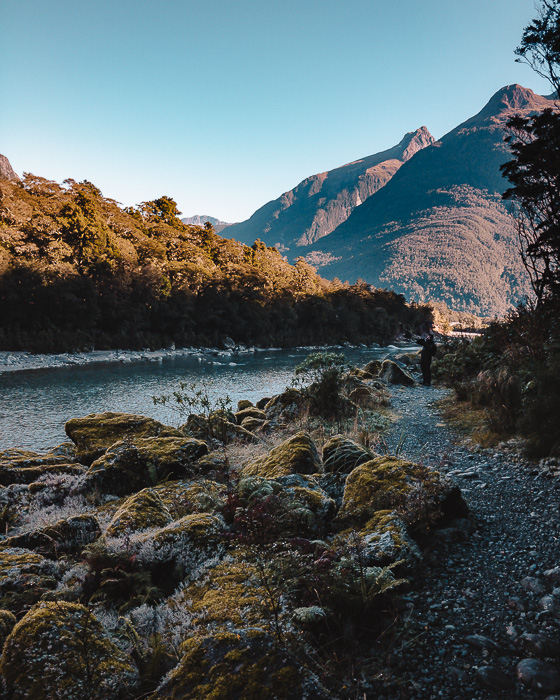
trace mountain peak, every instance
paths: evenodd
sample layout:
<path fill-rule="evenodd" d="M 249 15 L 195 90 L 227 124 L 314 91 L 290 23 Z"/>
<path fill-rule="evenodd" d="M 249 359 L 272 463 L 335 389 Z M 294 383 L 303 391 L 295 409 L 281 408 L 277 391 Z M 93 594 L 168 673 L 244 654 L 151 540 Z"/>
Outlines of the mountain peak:
<path fill-rule="evenodd" d="M 0 154 L 0 179 L 15 180 L 19 180 L 19 177 L 12 168 L 8 158 Z"/>
<path fill-rule="evenodd" d="M 402 149 L 401 161 L 405 162 L 411 158 L 415 153 L 424 148 L 435 143 L 435 139 L 430 133 L 426 126 L 422 126 L 413 132 L 408 132 L 403 138 L 396 148 Z"/>
<path fill-rule="evenodd" d="M 493 95 L 485 106 L 473 119 L 490 118 L 498 119 L 500 121 L 509 119 L 514 114 L 520 112 L 539 112 L 543 110 L 554 106 L 553 101 L 549 98 L 536 94 L 530 89 L 517 84 L 504 86 Z"/>

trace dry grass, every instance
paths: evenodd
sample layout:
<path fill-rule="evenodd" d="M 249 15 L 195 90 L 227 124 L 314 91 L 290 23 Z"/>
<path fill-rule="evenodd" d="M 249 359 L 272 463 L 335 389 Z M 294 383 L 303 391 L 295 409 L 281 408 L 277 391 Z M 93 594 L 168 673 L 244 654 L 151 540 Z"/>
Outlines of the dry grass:
<path fill-rule="evenodd" d="M 469 401 L 459 401 L 453 396 L 448 396 L 436 402 L 441 412 L 443 419 L 451 425 L 453 429 L 462 434 L 469 437 L 475 442 L 485 448 L 494 446 L 503 440 L 511 436 L 498 433 L 489 428 L 487 418 L 487 411 L 483 408 L 477 407 L 473 407 Z"/>

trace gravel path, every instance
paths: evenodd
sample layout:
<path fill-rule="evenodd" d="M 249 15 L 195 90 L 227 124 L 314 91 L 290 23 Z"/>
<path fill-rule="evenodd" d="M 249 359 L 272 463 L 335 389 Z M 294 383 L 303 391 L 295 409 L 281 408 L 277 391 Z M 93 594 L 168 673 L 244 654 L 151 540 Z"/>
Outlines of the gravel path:
<path fill-rule="evenodd" d="M 447 394 L 444 389 L 417 387 L 393 389 L 392 407 L 400 416 L 389 441 L 393 448 L 404 438 L 402 455 L 437 468 L 459 485 L 472 513 L 471 522 L 458 521 L 442 531 L 427 553 L 423 585 L 404 596 L 405 633 L 388 649 L 384 649 L 386 676 L 376 684 L 371 700 L 444 698 L 462 700 L 480 698 L 560 698 L 560 567 L 560 466 L 549 463 L 529 464 L 510 449 L 481 449 L 446 428 L 434 403 Z"/>

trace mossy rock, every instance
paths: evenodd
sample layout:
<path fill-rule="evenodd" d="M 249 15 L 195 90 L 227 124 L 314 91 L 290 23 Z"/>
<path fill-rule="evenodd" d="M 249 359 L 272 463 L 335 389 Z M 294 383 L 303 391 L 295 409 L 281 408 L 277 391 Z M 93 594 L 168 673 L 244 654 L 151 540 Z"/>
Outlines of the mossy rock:
<path fill-rule="evenodd" d="M 16 616 L 11 612 L 7 610 L 0 610 L 0 649 L 2 649 L 4 645 L 6 639 L 9 635 L 17 622 Z"/>
<path fill-rule="evenodd" d="M 334 502 L 318 485 L 317 481 L 314 477 L 295 474 L 272 479 L 256 476 L 251 476 L 240 479 L 237 488 L 237 493 L 242 504 L 246 507 L 250 507 L 273 496 L 277 498 L 282 513 L 286 516 L 282 523 L 283 529 L 282 535 L 286 537 L 297 536 L 319 536 L 324 534 L 328 524 L 335 514 L 336 506 Z"/>
<path fill-rule="evenodd" d="M 318 484 L 323 491 L 333 500 L 337 509 L 339 509 L 342 503 L 345 486 L 347 475 L 346 473 L 339 473 L 329 472 L 322 474 L 318 474 L 317 477 Z"/>
<path fill-rule="evenodd" d="M 106 412 L 97 414 L 91 414 L 85 417 L 70 419 L 65 426 L 65 430 L 68 437 L 76 444 L 78 461 L 88 465 L 103 454 L 110 447 L 119 441 L 155 437 L 182 437 L 181 432 L 145 416 L 123 413 Z"/>
<path fill-rule="evenodd" d="M 231 414 L 232 420 L 227 420 L 222 413 L 216 413 L 209 417 L 194 415 L 189 416 L 187 422 L 179 427 L 183 434 L 188 435 L 205 440 L 214 440 L 225 444 L 229 444 L 233 442 L 258 442 L 258 438 L 252 433 L 236 423 L 233 414 Z"/>
<path fill-rule="evenodd" d="M 357 378 L 363 381 L 371 380 L 375 375 L 368 371 L 364 369 L 356 368 L 358 367 L 354 367 L 350 370 L 349 375 Z"/>
<path fill-rule="evenodd" d="M 262 410 L 265 410 L 266 405 L 272 400 L 272 397 L 263 397 L 256 402 L 256 407 Z"/>
<path fill-rule="evenodd" d="M 222 448 L 219 450 L 214 450 L 201 457 L 197 460 L 196 468 L 197 474 L 213 479 L 222 479 L 226 477 L 229 469 L 229 464 L 227 456 Z"/>
<path fill-rule="evenodd" d="M 239 476 L 262 476 L 270 479 L 291 474 L 313 474 L 321 471 L 321 461 L 316 447 L 308 433 L 299 432 L 272 449 L 267 455 L 250 461 L 242 466 Z"/>
<path fill-rule="evenodd" d="M 187 515 L 195 513 L 207 513 L 216 514 L 220 513 L 227 497 L 228 490 L 227 486 L 210 479 L 198 479 L 193 482 L 180 481 L 174 482 L 168 482 L 154 487 L 154 491 L 158 494 L 174 521 Z"/>
<path fill-rule="evenodd" d="M 55 588 L 61 575 L 60 567 L 58 563 L 45 558 L 39 554 L 22 548 L 0 548 L 0 607 L 8 609 L 17 613 L 35 603 L 45 594 Z"/>
<path fill-rule="evenodd" d="M 309 408 L 310 404 L 309 399 L 300 391 L 294 388 L 290 388 L 269 400 L 264 407 L 267 419 L 279 423 L 288 423 L 296 419 Z"/>
<path fill-rule="evenodd" d="M 341 523 L 364 524 L 380 510 L 391 510 L 406 503 L 408 496 L 419 486 L 435 500 L 443 499 L 448 486 L 443 483 L 438 472 L 419 465 L 390 456 L 378 457 L 355 468 L 347 477 L 344 492 L 342 505 L 335 521 Z"/>
<path fill-rule="evenodd" d="M 339 536 L 346 540 L 352 533 L 356 533 L 360 539 L 362 544 L 360 554 L 366 566 L 386 566 L 399 561 L 410 571 L 414 570 L 422 560 L 422 555 L 417 545 L 408 532 L 407 525 L 395 512 L 388 510 L 379 511 L 358 530 L 350 530 L 343 532 Z"/>
<path fill-rule="evenodd" d="M 74 463 L 57 463 L 55 464 L 49 464 L 25 467 L 7 466 L 0 466 L 0 485 L 5 486 L 13 484 L 30 484 L 37 481 L 40 477 L 51 474 L 54 475 L 65 474 L 78 477 L 86 474 L 86 469 L 83 467 Z"/>
<path fill-rule="evenodd" d="M 240 426 L 253 433 L 259 430 L 263 426 L 266 421 L 260 418 L 253 417 L 247 416 L 249 417 L 244 418 Z"/>
<path fill-rule="evenodd" d="M 251 406 L 246 408 L 235 413 L 235 417 L 238 424 L 242 426 L 244 419 L 249 418 L 259 419 L 261 422 L 266 420 L 267 416 L 266 412 L 254 406 Z"/>
<path fill-rule="evenodd" d="M 349 393 L 348 398 L 362 409 L 373 409 L 377 408 L 381 405 L 383 405 L 383 398 L 378 392 L 372 391 L 367 387 L 362 386 L 364 387 L 357 387 Z"/>
<path fill-rule="evenodd" d="M 18 468 L 24 468 L 50 465 L 65 464 L 71 461 L 66 455 L 53 451 L 42 453 L 15 448 L 11 448 L 0 452 L 0 469 L 5 467 Z"/>
<path fill-rule="evenodd" d="M 56 697 L 68 700 L 105 700 L 124 696 L 132 690 L 138 679 L 138 672 L 126 655 L 111 642 L 100 623 L 88 609 L 81 605 L 61 601 L 40 604 L 29 611 L 16 625 L 6 641 L 0 664 L 0 669 L 9 697 L 13 699 L 51 700 Z"/>
<path fill-rule="evenodd" d="M 329 696 L 314 677 L 300 663 L 289 656 L 265 631 L 257 629 L 241 629 L 225 632 L 219 632 L 204 636 L 190 638 L 181 647 L 182 658 L 178 666 L 171 671 L 150 700 L 268 700 L 326 700 Z"/>
<path fill-rule="evenodd" d="M 377 359 L 369 362 L 363 367 L 363 371 L 369 374 L 373 377 L 378 376 L 382 364 L 381 360 Z"/>
<path fill-rule="evenodd" d="M 108 537 L 116 537 L 123 534 L 128 534 L 152 528 L 160 528 L 172 522 L 172 518 L 161 497 L 154 489 L 147 488 L 130 497 L 119 507 L 104 534 Z"/>
<path fill-rule="evenodd" d="M 349 474 L 353 469 L 362 464 L 371 460 L 375 456 L 369 450 L 347 437 L 342 435 L 334 435 L 324 445 L 322 451 L 323 466 L 325 472 L 342 473 Z"/>
<path fill-rule="evenodd" d="M 92 464 L 87 474 L 88 483 L 94 486 L 103 492 L 123 496 L 156 484 L 166 478 L 180 478 L 196 473 L 196 460 L 209 451 L 207 445 L 198 439 L 183 437 L 136 438 L 132 441 L 123 441 L 113 444 L 106 453 Z"/>
<path fill-rule="evenodd" d="M 252 402 L 246 399 L 242 399 L 238 401 L 237 410 L 238 412 L 243 410 L 247 408 L 253 407 L 254 405 Z"/>
<path fill-rule="evenodd" d="M 95 541 L 101 534 L 99 523 L 93 515 L 83 514 L 60 520 L 49 526 L 6 538 L 2 543 L 2 547 L 30 549 L 49 557 L 57 557 L 63 553 L 78 553 L 87 545 Z"/>
<path fill-rule="evenodd" d="M 395 362 L 391 360 L 387 359 L 383 361 L 379 374 L 379 378 L 390 384 L 393 384 L 410 386 L 414 385 L 414 380 L 412 376 Z"/>
<path fill-rule="evenodd" d="M 68 462 L 77 461 L 77 449 L 75 444 L 71 442 L 64 442 L 59 445 L 51 449 L 49 452 L 50 455 L 63 457 Z"/>

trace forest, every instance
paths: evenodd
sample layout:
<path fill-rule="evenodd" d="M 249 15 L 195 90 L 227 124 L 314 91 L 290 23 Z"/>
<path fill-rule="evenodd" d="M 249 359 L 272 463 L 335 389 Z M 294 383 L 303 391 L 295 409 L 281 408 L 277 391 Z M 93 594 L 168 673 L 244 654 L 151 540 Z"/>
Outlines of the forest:
<path fill-rule="evenodd" d="M 181 346 L 217 346 L 228 336 L 238 343 L 285 347 L 312 344 L 391 342 L 398 333 L 416 332 L 432 322 L 429 307 L 408 305 L 403 296 L 390 291 L 374 289 L 362 281 L 353 284 L 324 280 L 303 259 L 290 266 L 278 251 L 257 240 L 251 247 L 217 236 L 209 224 L 204 227 L 183 224 L 175 200 L 165 196 L 131 207 L 122 207 L 115 201 L 105 197 L 93 183 L 68 180 L 61 184 L 29 173 L 20 180 L 0 180 L 0 349 L 57 352 L 94 349 Z"/>

